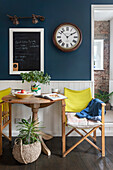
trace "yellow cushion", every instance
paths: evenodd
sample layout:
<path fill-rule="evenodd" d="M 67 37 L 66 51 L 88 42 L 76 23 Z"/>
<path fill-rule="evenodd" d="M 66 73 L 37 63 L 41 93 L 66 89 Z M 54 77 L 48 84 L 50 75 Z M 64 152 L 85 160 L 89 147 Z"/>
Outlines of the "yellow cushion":
<path fill-rule="evenodd" d="M 64 88 L 64 94 L 67 98 L 66 100 L 65 98 L 66 106 L 66 112 L 79 112 L 86 108 L 88 104 L 92 99 L 91 90 L 90 88 L 83 90 L 79 91 L 73 90 L 67 89 L 69 88 Z"/>
<path fill-rule="evenodd" d="M 11 88 L 6 88 L 8 89 L 1 90 L 0 93 L 0 102 L 2 102 L 2 98 L 5 96 L 10 94 L 11 92 Z"/>

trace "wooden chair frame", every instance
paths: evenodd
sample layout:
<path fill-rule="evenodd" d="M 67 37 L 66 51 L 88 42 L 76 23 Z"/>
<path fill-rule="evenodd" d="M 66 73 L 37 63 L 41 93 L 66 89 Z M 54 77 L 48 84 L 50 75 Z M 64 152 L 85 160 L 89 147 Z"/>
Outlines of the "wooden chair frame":
<path fill-rule="evenodd" d="M 94 147 L 99 151 L 102 153 L 102 157 L 105 157 L 105 132 L 104 117 L 105 108 L 106 104 L 102 103 L 101 106 L 102 104 L 102 111 L 101 122 L 102 124 L 95 127 L 90 130 L 89 132 L 85 131 L 85 129 L 82 129 L 83 132 L 85 132 L 85 136 L 76 128 L 74 128 L 71 130 L 65 135 L 66 117 L 65 119 L 65 100 L 62 100 L 62 156 L 64 157 L 76 147 L 82 142 L 85 140 L 87 141 Z M 79 135 L 83 136 L 82 137 L 76 144 L 71 147 L 66 151 L 66 137 L 74 131 L 76 131 Z M 94 142 L 96 142 L 96 131 L 98 127 L 101 131 L 102 147 L 102 149 L 99 148 Z M 93 139 L 93 143 L 92 141 L 87 138 L 90 137 Z M 93 133 L 93 136 L 91 136 L 91 133 Z"/>
<path fill-rule="evenodd" d="M 11 125 L 11 104 L 5 102 L 1 102 L 0 105 L 0 157 L 2 154 L 2 135 L 10 141 L 12 141 L 12 137 L 11 130 L 12 132 Z M 9 137 L 7 136 L 2 132 L 3 130 L 8 124 L 9 126 Z"/>

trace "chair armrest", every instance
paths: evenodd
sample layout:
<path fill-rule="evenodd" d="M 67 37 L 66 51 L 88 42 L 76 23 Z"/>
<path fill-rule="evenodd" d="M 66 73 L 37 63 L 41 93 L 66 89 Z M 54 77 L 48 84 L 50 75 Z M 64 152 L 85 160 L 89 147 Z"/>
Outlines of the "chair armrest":
<path fill-rule="evenodd" d="M 102 108 L 102 112 L 101 121 L 103 125 L 105 121 L 104 118 L 105 108 L 106 104 L 104 103 L 101 104 Z"/>
<path fill-rule="evenodd" d="M 105 107 L 107 105 L 104 103 L 100 104 Z"/>

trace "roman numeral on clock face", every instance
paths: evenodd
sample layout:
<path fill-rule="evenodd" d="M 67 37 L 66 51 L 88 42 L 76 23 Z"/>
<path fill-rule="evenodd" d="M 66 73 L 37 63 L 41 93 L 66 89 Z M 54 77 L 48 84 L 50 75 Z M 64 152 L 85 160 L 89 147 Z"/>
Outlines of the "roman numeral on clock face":
<path fill-rule="evenodd" d="M 66 45 L 65 44 L 64 41 L 61 45 L 62 46 Z"/>
<path fill-rule="evenodd" d="M 74 46 L 72 45 L 74 44 L 70 43 L 71 46 Z"/>
<path fill-rule="evenodd" d="M 69 31 L 69 27 L 66 27 L 66 31 Z"/>
<path fill-rule="evenodd" d="M 60 34 L 62 34 L 62 31 L 57 32 Z"/>
<path fill-rule="evenodd" d="M 62 41 L 61 38 L 58 42 L 59 43 L 63 42 Z"/>
<path fill-rule="evenodd" d="M 61 36 L 57 36 L 57 38 L 61 38 Z"/>
<path fill-rule="evenodd" d="M 66 45 L 67 49 L 69 45 L 67 43 Z"/>
<path fill-rule="evenodd" d="M 65 31 L 63 27 L 62 30 L 61 30 L 57 33 L 61 34 Z"/>
<path fill-rule="evenodd" d="M 62 29 L 63 33 L 65 30 L 63 27 Z"/>
<path fill-rule="evenodd" d="M 78 41 L 73 40 L 74 44 L 75 43 Z"/>

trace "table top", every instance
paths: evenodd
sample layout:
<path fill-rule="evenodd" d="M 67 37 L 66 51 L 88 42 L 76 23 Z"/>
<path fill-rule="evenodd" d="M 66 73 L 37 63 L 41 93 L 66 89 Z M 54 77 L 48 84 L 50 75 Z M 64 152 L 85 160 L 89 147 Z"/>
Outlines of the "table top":
<path fill-rule="evenodd" d="M 60 101 L 64 99 L 53 100 L 55 101 L 51 100 L 47 99 L 38 97 L 32 96 L 28 98 L 22 99 L 20 99 L 15 96 L 11 95 L 6 95 L 8 96 L 5 96 L 1 99 L 4 101 L 6 101 L 13 104 L 15 103 L 16 104 L 51 104 L 56 102 L 56 101 Z"/>

